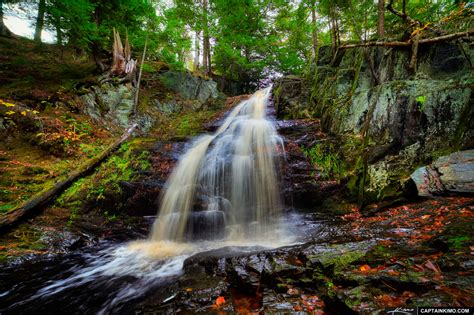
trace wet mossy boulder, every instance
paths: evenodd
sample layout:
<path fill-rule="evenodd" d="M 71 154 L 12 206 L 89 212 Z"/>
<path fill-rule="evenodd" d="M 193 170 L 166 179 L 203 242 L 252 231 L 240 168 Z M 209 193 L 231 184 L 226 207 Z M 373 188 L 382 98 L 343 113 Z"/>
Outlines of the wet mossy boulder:
<path fill-rule="evenodd" d="M 84 112 L 95 120 L 101 120 L 110 121 L 126 128 L 130 123 L 129 118 L 133 110 L 134 104 L 134 100 L 135 88 L 128 84 L 119 84 L 115 85 L 111 83 L 105 83 L 101 85 L 92 86 L 90 92 L 81 96 L 84 106 Z"/>

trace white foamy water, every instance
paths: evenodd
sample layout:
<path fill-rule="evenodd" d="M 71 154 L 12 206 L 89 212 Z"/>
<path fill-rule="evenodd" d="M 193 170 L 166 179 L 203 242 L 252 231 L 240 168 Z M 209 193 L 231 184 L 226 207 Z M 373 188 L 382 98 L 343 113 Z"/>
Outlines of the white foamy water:
<path fill-rule="evenodd" d="M 192 147 L 181 158 L 169 179 L 162 195 L 160 208 L 150 236 L 151 241 L 170 241 L 185 242 L 205 239 L 236 240 L 245 241 L 251 239 L 274 239 L 281 236 L 282 227 L 278 225 L 282 214 L 283 206 L 280 196 L 279 173 L 279 163 L 284 151 L 283 143 L 271 121 L 267 119 L 265 113 L 271 91 L 270 87 L 255 93 L 250 99 L 242 102 L 235 107 L 218 130 L 212 135 L 205 135 L 197 139 Z"/>

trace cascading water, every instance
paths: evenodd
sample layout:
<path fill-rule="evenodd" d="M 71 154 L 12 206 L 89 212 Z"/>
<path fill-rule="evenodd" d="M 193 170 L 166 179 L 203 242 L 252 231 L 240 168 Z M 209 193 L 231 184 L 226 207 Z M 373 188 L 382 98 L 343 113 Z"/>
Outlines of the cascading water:
<path fill-rule="evenodd" d="M 284 154 L 283 141 L 277 134 L 272 122 L 267 119 L 265 114 L 270 92 L 269 88 L 257 92 L 249 99 L 237 105 L 214 134 L 200 137 L 181 159 L 169 179 L 163 194 L 159 214 L 154 223 L 149 239 L 108 247 L 94 254 L 88 254 L 81 258 L 86 260 L 75 266 L 66 268 L 58 278 L 55 274 L 52 280 L 40 285 L 30 294 L 19 300 L 15 300 L 17 290 L 27 289 L 29 284 L 14 290 L 0 291 L 0 297 L 13 299 L 10 310 L 29 310 L 29 305 L 43 305 L 45 309 L 54 308 L 59 297 L 69 296 L 71 309 L 83 304 L 83 299 L 87 298 L 89 306 L 97 303 L 95 310 L 98 314 L 116 313 L 135 299 L 139 298 L 154 288 L 164 285 L 181 274 L 185 259 L 197 253 L 225 246 L 239 245 L 239 252 L 253 251 L 257 248 L 283 246 L 295 241 L 284 228 L 295 222 L 287 223 L 283 217 L 279 183 L 279 161 Z M 87 292 L 78 297 L 77 292 Z M 89 296 L 89 289 L 96 293 Z"/>
<path fill-rule="evenodd" d="M 182 157 L 169 179 L 161 200 L 161 206 L 150 237 L 152 241 L 184 241 L 208 239 L 220 239 L 227 237 L 232 240 L 247 239 L 268 239 L 280 231 L 277 223 L 282 211 L 282 203 L 280 197 L 278 167 L 279 159 L 284 152 L 282 139 L 278 135 L 271 121 L 267 120 L 265 113 L 271 89 L 270 87 L 255 93 L 250 99 L 240 103 L 230 114 L 221 126 L 214 134 L 200 137 Z"/>

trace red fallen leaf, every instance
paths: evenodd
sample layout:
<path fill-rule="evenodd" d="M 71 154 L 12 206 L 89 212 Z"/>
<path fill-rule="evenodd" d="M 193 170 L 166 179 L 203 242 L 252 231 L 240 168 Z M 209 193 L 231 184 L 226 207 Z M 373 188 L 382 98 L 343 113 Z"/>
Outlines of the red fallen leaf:
<path fill-rule="evenodd" d="M 425 270 L 424 267 L 418 264 L 414 264 L 412 267 L 412 268 L 417 270 L 419 271 L 423 271 Z"/>
<path fill-rule="evenodd" d="M 427 262 L 425 262 L 424 266 L 436 273 L 439 274 L 441 273 L 441 269 L 440 271 L 439 267 L 435 266 L 429 259 Z"/>
<path fill-rule="evenodd" d="M 392 269 L 391 269 L 387 271 L 387 275 L 388 274 L 392 276 L 399 276 L 400 274 L 401 273 Z"/>
<path fill-rule="evenodd" d="M 302 311 L 303 309 L 300 305 L 296 305 L 292 308 L 296 311 Z"/>
<path fill-rule="evenodd" d="M 400 297 L 388 295 L 389 294 L 384 294 L 374 297 L 374 298 L 377 304 L 382 305 L 386 307 L 396 307 L 401 305 L 404 304 L 404 303 L 406 299 Z"/>
<path fill-rule="evenodd" d="M 370 270 L 372 268 L 368 265 L 363 265 L 358 269 L 362 272 L 366 272 Z"/>
<path fill-rule="evenodd" d="M 214 305 L 218 307 L 218 309 L 221 305 L 225 304 L 225 298 L 223 296 L 219 296 L 216 300 Z"/>

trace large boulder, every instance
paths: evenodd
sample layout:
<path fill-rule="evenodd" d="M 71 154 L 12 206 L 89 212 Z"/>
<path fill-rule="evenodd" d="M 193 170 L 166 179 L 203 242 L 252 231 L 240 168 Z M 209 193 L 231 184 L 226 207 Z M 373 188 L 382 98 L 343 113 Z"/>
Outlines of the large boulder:
<path fill-rule="evenodd" d="M 116 124 L 123 127 L 127 127 L 130 123 L 129 118 L 134 106 L 134 100 L 135 88 L 128 84 L 123 84 L 115 85 L 110 83 L 106 83 L 101 85 L 91 87 L 91 91 L 81 96 L 84 104 L 84 112 L 94 119 L 99 120 L 103 119 L 114 122 Z"/>
<path fill-rule="evenodd" d="M 294 75 L 288 75 L 275 81 L 275 85 L 273 91 L 274 101 L 277 117 L 282 118 L 297 118 L 309 115 L 304 115 L 304 112 L 308 113 L 308 101 L 306 95 L 305 81 L 302 78 Z"/>
<path fill-rule="evenodd" d="M 429 196 L 438 195 L 446 193 L 474 193 L 474 150 L 467 150 L 458 152 L 438 158 L 435 162 L 428 166 L 424 166 L 417 169 L 411 176 L 412 180 L 415 182 L 420 196 Z"/>
<path fill-rule="evenodd" d="M 187 71 L 167 71 L 159 76 L 162 83 L 167 87 L 177 93 L 183 98 L 187 100 L 194 100 L 198 102 L 195 107 L 197 109 L 218 103 L 223 103 L 224 95 L 218 91 L 217 83 L 213 80 L 194 75 Z"/>

